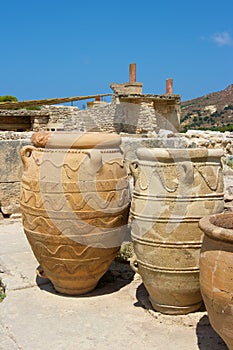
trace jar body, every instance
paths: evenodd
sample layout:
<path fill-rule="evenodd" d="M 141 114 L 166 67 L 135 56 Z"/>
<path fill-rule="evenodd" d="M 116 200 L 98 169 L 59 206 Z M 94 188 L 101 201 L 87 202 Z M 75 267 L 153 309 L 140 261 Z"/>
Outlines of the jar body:
<path fill-rule="evenodd" d="M 68 148 L 67 143 L 64 147 L 58 146 L 39 147 L 27 146 L 22 151 L 22 158 L 24 165 L 21 187 L 21 204 L 24 230 L 33 251 L 46 277 L 50 279 L 57 291 L 67 294 L 84 294 L 94 289 L 99 280 L 106 271 L 117 253 L 126 233 L 130 198 L 127 174 L 122 153 L 118 145 L 113 143 L 112 146 L 85 148 L 85 139 L 80 148 L 77 140 L 75 147 Z"/>
<path fill-rule="evenodd" d="M 137 259 L 139 273 L 149 294 L 151 303 L 155 310 L 169 314 L 185 314 L 197 310 L 202 302 L 199 281 L 199 259 L 202 240 L 202 233 L 198 226 L 198 222 L 203 215 L 222 211 L 224 206 L 223 199 L 223 184 L 221 162 L 221 152 L 209 154 L 207 150 L 188 150 L 174 149 L 170 150 L 160 149 L 138 150 L 138 160 L 133 163 L 131 168 L 135 179 L 135 187 L 131 206 L 132 228 L 132 237 L 134 244 L 134 248 Z"/>
<path fill-rule="evenodd" d="M 222 338 L 225 342 L 230 350 L 233 350 L 233 336 L 232 332 L 233 316 L 233 303 L 232 299 L 233 283 L 232 279 L 233 261 L 233 217 L 232 213 L 221 213 L 223 214 L 214 215 L 200 219 L 200 226 L 204 233 L 203 246 L 202 244 L 200 259 L 200 283 L 201 291 L 211 325 Z"/>

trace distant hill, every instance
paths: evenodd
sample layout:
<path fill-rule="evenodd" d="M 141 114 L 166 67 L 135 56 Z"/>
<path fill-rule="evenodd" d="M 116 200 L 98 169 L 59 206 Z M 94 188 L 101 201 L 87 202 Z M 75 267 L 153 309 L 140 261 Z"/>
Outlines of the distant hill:
<path fill-rule="evenodd" d="M 233 131 L 233 83 L 224 90 L 208 94 L 201 97 L 190 100 L 185 101 L 181 103 L 181 131 L 186 131 L 189 129 L 207 129 L 224 131 L 228 130 Z"/>

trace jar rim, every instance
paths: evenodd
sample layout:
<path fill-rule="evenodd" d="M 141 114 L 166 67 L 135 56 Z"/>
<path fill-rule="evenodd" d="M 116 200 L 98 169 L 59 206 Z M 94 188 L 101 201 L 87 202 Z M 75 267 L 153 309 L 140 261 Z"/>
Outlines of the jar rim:
<path fill-rule="evenodd" d="M 218 158 L 220 159 L 223 155 L 224 154 L 222 149 L 221 148 L 217 149 L 195 148 L 138 148 L 136 152 L 137 156 L 139 160 L 153 160 L 151 161 L 170 159 L 173 161 L 180 160 L 190 160 L 203 158 L 205 159 L 214 158 Z"/>
<path fill-rule="evenodd" d="M 233 212 L 224 212 L 222 213 L 209 215 L 202 218 L 199 222 L 199 226 L 200 228 L 204 233 L 206 235 L 213 239 L 225 241 L 233 243 Z"/>
<path fill-rule="evenodd" d="M 32 135 L 31 140 L 32 143 L 35 147 L 48 148 L 82 149 L 101 148 L 110 148 L 119 147 L 121 143 L 121 137 L 117 134 L 113 133 L 91 132 L 67 132 L 59 131 L 55 132 L 43 131 L 39 131 L 41 132 L 36 132 Z"/>

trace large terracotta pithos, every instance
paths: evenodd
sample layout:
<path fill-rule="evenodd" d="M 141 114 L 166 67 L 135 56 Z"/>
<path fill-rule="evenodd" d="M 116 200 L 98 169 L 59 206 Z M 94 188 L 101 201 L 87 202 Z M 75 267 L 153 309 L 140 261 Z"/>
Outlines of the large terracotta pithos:
<path fill-rule="evenodd" d="M 205 235 L 203 241 L 200 258 L 200 281 L 201 291 L 208 314 L 211 325 L 215 330 L 223 339 L 230 350 L 233 350 L 233 213 L 226 213 L 212 215 L 202 218 L 199 224 Z"/>
<path fill-rule="evenodd" d="M 120 145 L 121 141 L 120 137 L 115 134 L 88 133 L 84 134 L 68 133 L 53 133 L 39 132 L 32 135 L 32 142 L 34 146 L 27 146 L 23 148 L 21 154 L 24 167 L 21 189 L 21 204 L 24 230 L 37 260 L 41 266 L 39 271 L 43 271 L 43 275 L 50 279 L 57 291 L 67 294 L 82 294 L 93 290 L 102 276 L 107 270 L 117 253 L 126 233 L 130 199 L 127 173 Z"/>
<path fill-rule="evenodd" d="M 202 302 L 199 283 L 199 258 L 202 241 L 202 233 L 198 226 L 200 218 L 211 213 L 221 212 L 224 206 L 223 199 L 223 184 L 221 160 L 222 150 L 190 149 L 150 149 L 142 148 L 137 150 L 138 159 L 130 165 L 135 182 L 135 186 L 131 205 L 132 235 L 136 257 L 136 261 L 132 261 L 132 266 L 141 276 L 149 295 L 152 306 L 155 310 L 168 314 L 185 314 L 197 310 Z"/>

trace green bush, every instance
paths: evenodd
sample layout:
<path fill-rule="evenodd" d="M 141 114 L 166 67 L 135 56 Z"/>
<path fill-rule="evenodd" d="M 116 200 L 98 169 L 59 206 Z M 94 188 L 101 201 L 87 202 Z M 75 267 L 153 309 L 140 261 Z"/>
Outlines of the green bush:
<path fill-rule="evenodd" d="M 233 110 L 233 105 L 227 105 L 229 106 L 225 106 L 224 109 L 225 110 Z"/>
<path fill-rule="evenodd" d="M 3 286 L 1 282 L 1 279 L 0 282 L 0 303 L 6 296 L 5 291 Z"/>
<path fill-rule="evenodd" d="M 39 106 L 30 106 L 25 108 L 27 109 L 25 110 L 39 110 L 42 108 Z"/>
<path fill-rule="evenodd" d="M 215 112 L 210 115 L 213 117 L 217 117 L 221 115 L 218 111 Z"/>
<path fill-rule="evenodd" d="M 13 102 L 11 101 L 15 102 L 19 100 L 14 96 L 8 95 L 4 95 L 6 96 L 0 96 L 0 102 Z"/>

